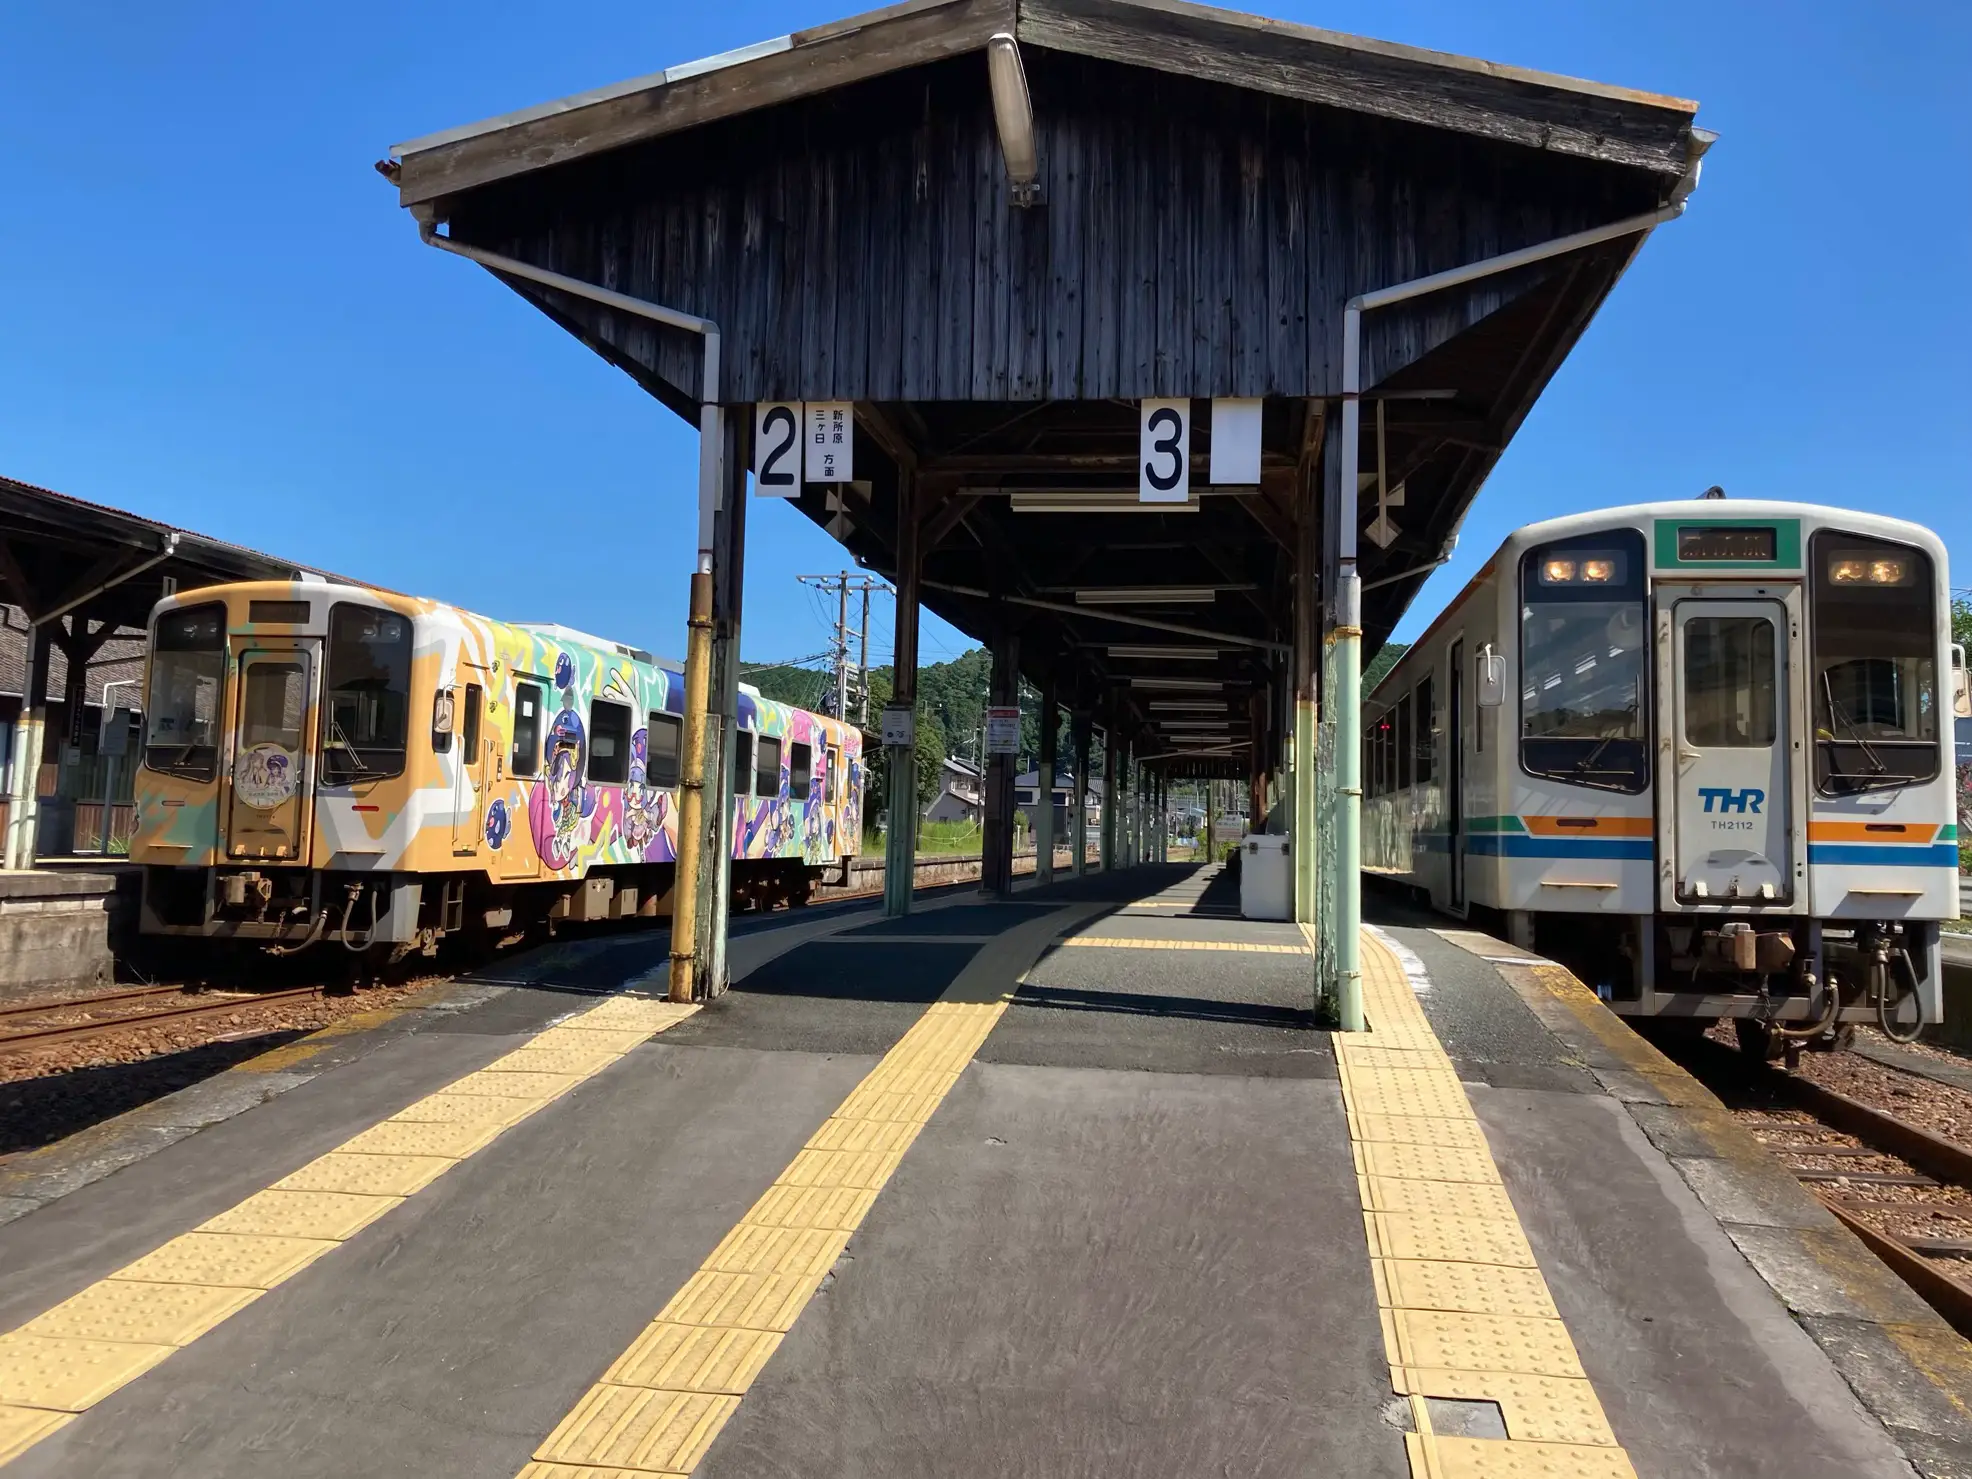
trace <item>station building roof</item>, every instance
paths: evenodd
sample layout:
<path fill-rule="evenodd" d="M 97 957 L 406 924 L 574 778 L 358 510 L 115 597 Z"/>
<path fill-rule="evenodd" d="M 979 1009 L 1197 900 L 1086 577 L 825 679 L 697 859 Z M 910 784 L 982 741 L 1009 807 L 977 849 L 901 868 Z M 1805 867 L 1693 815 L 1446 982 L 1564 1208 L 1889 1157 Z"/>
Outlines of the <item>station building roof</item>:
<path fill-rule="evenodd" d="M 82 611 L 94 622 L 109 622 L 113 628 L 144 628 L 150 611 L 167 589 L 188 590 L 215 584 L 252 580 L 287 580 L 320 573 L 310 567 L 123 510 L 91 502 L 0 475 L 0 598 L 36 620 Z"/>

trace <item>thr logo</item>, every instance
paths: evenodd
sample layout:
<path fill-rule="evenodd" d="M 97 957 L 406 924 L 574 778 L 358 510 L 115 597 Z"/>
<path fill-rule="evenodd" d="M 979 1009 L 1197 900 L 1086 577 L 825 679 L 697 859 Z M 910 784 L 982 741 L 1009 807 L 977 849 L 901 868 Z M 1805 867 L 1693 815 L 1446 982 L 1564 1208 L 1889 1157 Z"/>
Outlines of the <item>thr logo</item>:
<path fill-rule="evenodd" d="M 1703 811 L 1708 814 L 1716 811 L 1721 814 L 1740 813 L 1760 815 L 1766 792 L 1756 788 L 1735 789 L 1715 787 L 1699 787 L 1697 793 L 1703 800 Z"/>

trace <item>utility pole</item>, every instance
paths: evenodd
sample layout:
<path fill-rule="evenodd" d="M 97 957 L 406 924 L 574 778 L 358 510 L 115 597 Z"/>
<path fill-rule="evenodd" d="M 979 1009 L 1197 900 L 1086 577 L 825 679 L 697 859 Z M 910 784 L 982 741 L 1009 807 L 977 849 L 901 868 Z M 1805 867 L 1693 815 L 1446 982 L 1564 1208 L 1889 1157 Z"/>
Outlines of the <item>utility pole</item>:
<path fill-rule="evenodd" d="M 873 591 L 889 592 L 891 588 L 882 580 L 868 576 L 857 576 L 846 570 L 834 575 L 813 574 L 796 577 L 805 585 L 811 585 L 826 593 L 832 590 L 838 595 L 838 613 L 830 653 L 835 676 L 833 697 L 824 701 L 833 717 L 846 720 L 849 716 L 849 702 L 852 671 L 856 673 L 860 696 L 860 723 L 866 727 L 869 719 L 868 633 L 870 596 Z M 860 592 L 862 599 L 862 623 L 860 629 L 851 628 L 848 619 L 848 597 L 853 592 Z M 853 635 L 860 640 L 860 661 L 852 664 L 850 640 Z"/>
<path fill-rule="evenodd" d="M 862 586 L 862 597 L 859 662 L 861 686 L 859 724 L 866 732 L 869 726 L 870 706 L 870 693 L 868 655 L 870 598 L 872 589 L 871 583 L 865 581 Z"/>
<path fill-rule="evenodd" d="M 834 716 L 839 719 L 846 719 L 848 711 L 849 669 L 848 627 L 847 622 L 849 582 L 849 575 L 846 570 L 841 572 L 838 593 L 837 645 L 838 652 L 836 692 Z"/>

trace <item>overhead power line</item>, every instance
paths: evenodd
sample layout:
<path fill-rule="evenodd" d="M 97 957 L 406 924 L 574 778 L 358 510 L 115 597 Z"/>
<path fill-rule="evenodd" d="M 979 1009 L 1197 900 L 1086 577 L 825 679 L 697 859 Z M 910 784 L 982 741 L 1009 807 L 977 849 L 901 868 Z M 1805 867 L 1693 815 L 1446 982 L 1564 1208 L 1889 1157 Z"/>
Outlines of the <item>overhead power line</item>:
<path fill-rule="evenodd" d="M 849 718 L 854 694 L 858 722 L 867 728 L 869 721 L 868 649 L 870 596 L 875 592 L 889 593 L 892 589 L 882 579 L 845 570 L 835 575 L 818 574 L 798 576 L 800 582 L 825 596 L 832 592 L 837 598 L 834 639 L 830 651 L 836 676 L 834 693 L 824 698 L 824 708 L 839 720 Z M 853 593 L 861 597 L 861 625 L 852 628 L 849 621 L 849 598 Z M 851 662 L 851 637 L 858 642 L 857 661 Z"/>

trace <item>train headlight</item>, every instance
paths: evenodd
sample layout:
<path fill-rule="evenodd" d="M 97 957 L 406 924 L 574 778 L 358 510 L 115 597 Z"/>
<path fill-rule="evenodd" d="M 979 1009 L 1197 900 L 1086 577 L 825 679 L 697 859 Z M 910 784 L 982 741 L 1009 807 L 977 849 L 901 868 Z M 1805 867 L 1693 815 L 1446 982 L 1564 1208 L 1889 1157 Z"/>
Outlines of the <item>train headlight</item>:
<path fill-rule="evenodd" d="M 1549 559 L 1543 564 L 1542 579 L 1545 584 L 1572 583 L 1576 579 L 1577 571 L 1576 561 L 1568 559 Z"/>
<path fill-rule="evenodd" d="M 1615 578 L 1615 561 L 1605 558 L 1584 560 L 1582 567 L 1582 580 L 1591 583 L 1606 583 Z"/>
<path fill-rule="evenodd" d="M 1869 584 L 1883 586 L 1901 586 L 1910 583 L 1914 570 L 1912 562 L 1904 557 L 1878 555 L 1873 553 L 1837 554 L 1829 560 L 1828 571 L 1830 583 L 1837 585 Z"/>

